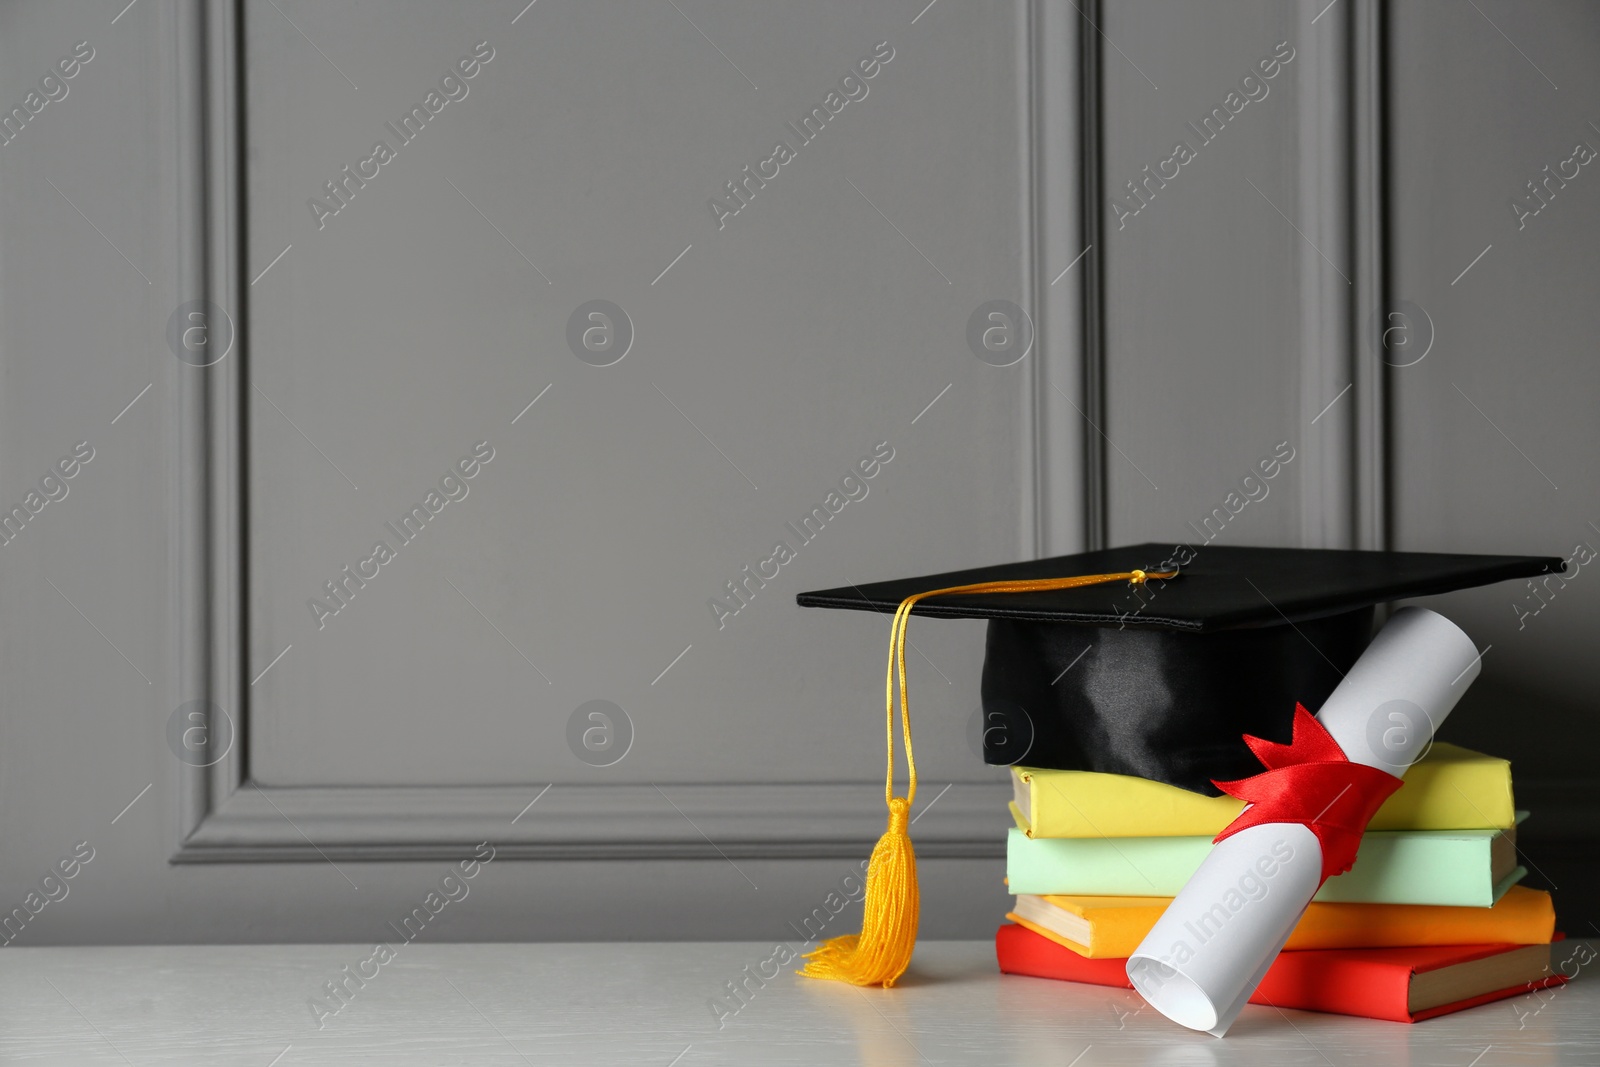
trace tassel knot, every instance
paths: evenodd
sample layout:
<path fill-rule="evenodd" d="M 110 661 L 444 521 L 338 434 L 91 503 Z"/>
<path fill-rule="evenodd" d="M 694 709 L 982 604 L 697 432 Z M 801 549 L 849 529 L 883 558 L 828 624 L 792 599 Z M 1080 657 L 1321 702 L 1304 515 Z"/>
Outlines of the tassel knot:
<path fill-rule="evenodd" d="M 911 804 L 907 798 L 896 797 L 889 801 L 889 816 L 887 834 L 908 835 L 908 818 Z"/>

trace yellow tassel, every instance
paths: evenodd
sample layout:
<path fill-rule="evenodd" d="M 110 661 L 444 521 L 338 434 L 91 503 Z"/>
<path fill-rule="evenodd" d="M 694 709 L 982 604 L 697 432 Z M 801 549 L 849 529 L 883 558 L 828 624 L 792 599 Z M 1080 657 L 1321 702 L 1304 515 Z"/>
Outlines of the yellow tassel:
<path fill-rule="evenodd" d="M 908 832 L 909 801 L 899 796 L 890 800 L 888 828 L 875 847 L 867 870 L 862 933 L 832 938 L 807 955 L 808 965 L 798 973 L 810 977 L 845 981 L 858 986 L 892 987 L 908 966 L 915 944 L 919 915 L 919 895 L 914 852 Z"/>
<path fill-rule="evenodd" d="M 806 955 L 808 963 L 798 974 L 808 977 L 844 981 L 859 986 L 892 987 L 908 967 L 913 952 L 918 926 L 920 901 L 914 851 L 909 836 L 909 815 L 915 796 L 917 780 L 910 725 L 904 652 L 906 628 L 914 605 L 928 597 L 950 594 L 1033 592 L 1079 587 L 1124 579 L 1141 585 L 1149 578 L 1168 579 L 1177 577 L 1178 571 L 1148 573 L 1136 570 L 1124 573 L 1058 578 L 987 582 L 922 592 L 906 598 L 898 607 L 893 621 L 886 677 L 887 762 L 885 796 L 889 812 L 888 827 L 873 850 L 867 872 L 862 933 L 831 938 Z M 899 717 L 908 766 L 907 796 L 893 796 L 893 769 L 895 710 L 894 694 L 896 677 L 899 684 Z"/>

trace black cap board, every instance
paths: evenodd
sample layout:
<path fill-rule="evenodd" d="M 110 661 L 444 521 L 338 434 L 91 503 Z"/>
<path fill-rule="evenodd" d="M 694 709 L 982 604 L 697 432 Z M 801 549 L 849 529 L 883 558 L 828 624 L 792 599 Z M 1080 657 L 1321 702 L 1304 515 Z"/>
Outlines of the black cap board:
<path fill-rule="evenodd" d="M 1212 780 L 1245 778 L 1261 768 L 1241 738 L 1245 733 L 1287 744 L 1296 702 L 1315 713 L 1370 640 L 1376 604 L 1562 571 L 1560 558 L 1147 543 L 1086 553 L 798 594 L 799 605 L 871 611 L 892 616 L 903 599 L 929 590 L 985 582 L 1178 569 L 1178 577 L 1043 591 L 944 595 L 922 600 L 911 609 L 915 616 L 989 619 L 982 692 L 985 762 L 1136 775 L 1217 796 Z"/>

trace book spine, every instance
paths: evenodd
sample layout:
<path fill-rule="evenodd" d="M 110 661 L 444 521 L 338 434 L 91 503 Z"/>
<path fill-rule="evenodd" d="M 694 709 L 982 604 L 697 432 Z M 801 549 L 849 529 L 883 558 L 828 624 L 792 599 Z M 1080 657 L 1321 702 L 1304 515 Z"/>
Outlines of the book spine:
<path fill-rule="evenodd" d="M 1209 838 L 1031 839 L 1018 829 L 1008 835 L 1007 882 L 1012 894 L 1174 897 L 1211 850 Z M 1314 899 L 1325 902 L 1439 905 L 1488 907 L 1498 896 L 1492 876 L 1489 834 L 1471 835 L 1442 831 L 1367 833 L 1353 870 L 1326 882 Z"/>
<path fill-rule="evenodd" d="M 1375 832 L 1364 835 L 1356 865 L 1346 874 L 1327 880 L 1313 900 L 1327 902 L 1438 905 L 1489 907 L 1499 898 L 1493 876 L 1490 835 L 1468 836 L 1447 831 Z"/>
<path fill-rule="evenodd" d="M 1126 959 L 1087 959 L 1020 926 L 1006 924 L 998 929 L 996 937 L 996 952 L 999 969 L 1004 973 L 1132 989 L 1125 972 Z"/>
<path fill-rule="evenodd" d="M 1029 782 L 1031 837 L 1078 839 L 1216 835 L 1237 815 L 1238 804 L 1228 798 L 1209 798 L 1135 779 L 1120 781 L 1113 775 L 1087 775 L 1083 772 L 1031 769 Z M 1515 815 L 1509 765 L 1504 761 L 1483 758 L 1431 764 L 1423 760 L 1407 774 L 1407 785 L 1392 796 L 1375 815 L 1368 829 L 1392 831 L 1482 829 L 1505 829 L 1514 825 Z M 1161 803 L 1148 802 L 1159 795 Z"/>
<path fill-rule="evenodd" d="M 1406 775 L 1407 784 L 1380 808 L 1369 825 L 1371 830 L 1411 830 L 1477 828 L 1506 829 L 1515 824 L 1515 813 L 1509 763 L 1485 759 L 1436 765 L 1421 762 Z"/>

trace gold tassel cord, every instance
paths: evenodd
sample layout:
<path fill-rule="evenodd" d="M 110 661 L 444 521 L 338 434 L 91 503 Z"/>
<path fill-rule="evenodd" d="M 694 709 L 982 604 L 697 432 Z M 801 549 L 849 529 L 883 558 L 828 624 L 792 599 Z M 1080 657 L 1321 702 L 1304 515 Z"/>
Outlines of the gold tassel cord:
<path fill-rule="evenodd" d="M 807 965 L 798 973 L 807 977 L 842 981 L 861 986 L 892 987 L 909 965 L 917 933 L 920 902 L 913 847 L 909 835 L 909 815 L 915 796 L 917 780 L 908 707 L 905 656 L 906 633 L 913 607 L 922 600 L 942 595 L 1034 592 L 1066 589 L 1125 580 L 1135 584 L 1178 577 L 1178 570 L 1148 573 L 1138 569 L 1129 572 L 1071 577 L 984 582 L 927 591 L 907 597 L 899 604 L 892 625 L 885 686 L 887 751 L 885 797 L 889 813 L 887 829 L 874 848 L 867 871 L 862 932 L 830 939 L 806 955 Z M 906 797 L 893 796 L 895 712 L 895 683 L 898 678 L 899 720 L 908 769 Z"/>

